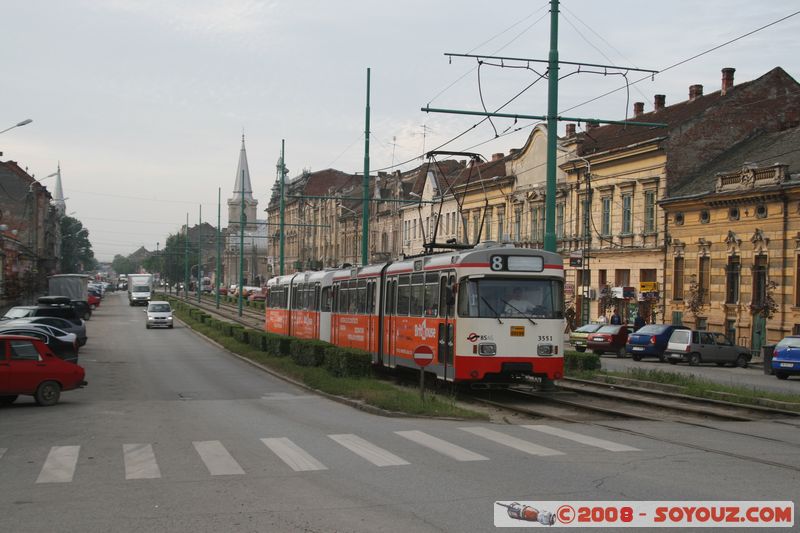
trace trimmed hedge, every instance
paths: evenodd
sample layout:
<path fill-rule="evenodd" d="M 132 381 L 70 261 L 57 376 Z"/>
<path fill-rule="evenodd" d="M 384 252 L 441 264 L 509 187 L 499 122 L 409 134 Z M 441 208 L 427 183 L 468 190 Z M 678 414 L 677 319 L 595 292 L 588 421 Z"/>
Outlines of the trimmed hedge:
<path fill-rule="evenodd" d="M 293 339 L 290 348 L 292 361 L 301 366 L 311 366 L 315 367 L 322 366 L 325 360 L 325 350 L 330 344 L 323 341 L 304 339 Z"/>
<path fill-rule="evenodd" d="M 564 355 L 564 367 L 565 371 L 601 370 L 601 360 L 599 356 L 592 353 L 584 353 L 572 351 L 566 351 Z"/>
<path fill-rule="evenodd" d="M 372 365 L 372 355 L 368 352 L 350 348 L 344 348 L 332 345 L 328 345 L 325 349 L 324 361 L 324 365 L 327 371 L 332 375 L 336 377 L 366 377 L 371 375 Z"/>

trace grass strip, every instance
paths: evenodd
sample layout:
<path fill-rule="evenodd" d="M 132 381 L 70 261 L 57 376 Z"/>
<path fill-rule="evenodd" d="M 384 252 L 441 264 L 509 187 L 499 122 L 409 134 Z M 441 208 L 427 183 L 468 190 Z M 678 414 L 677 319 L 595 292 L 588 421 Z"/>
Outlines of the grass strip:
<path fill-rule="evenodd" d="M 456 405 L 455 397 L 441 395 L 426 391 L 425 400 L 420 399 L 419 392 L 397 386 L 391 383 L 369 378 L 348 378 L 334 377 L 323 368 L 300 366 L 294 363 L 290 357 L 280 357 L 255 349 L 250 345 L 239 341 L 193 319 L 186 311 L 175 309 L 174 313 L 192 329 L 222 345 L 225 349 L 251 360 L 317 390 L 333 395 L 349 398 L 388 411 L 411 415 L 471 419 L 488 419 L 487 415 L 462 408 Z"/>

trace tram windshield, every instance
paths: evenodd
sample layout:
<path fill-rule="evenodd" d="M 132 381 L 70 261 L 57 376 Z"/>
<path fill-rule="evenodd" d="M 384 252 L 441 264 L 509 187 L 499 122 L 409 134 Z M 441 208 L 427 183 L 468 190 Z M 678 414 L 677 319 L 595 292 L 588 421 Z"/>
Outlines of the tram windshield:
<path fill-rule="evenodd" d="M 559 319 L 564 318 L 563 285 L 561 280 L 506 278 L 487 278 L 462 279 L 458 292 L 458 316 L 465 317 L 498 318 L 497 317 Z"/>

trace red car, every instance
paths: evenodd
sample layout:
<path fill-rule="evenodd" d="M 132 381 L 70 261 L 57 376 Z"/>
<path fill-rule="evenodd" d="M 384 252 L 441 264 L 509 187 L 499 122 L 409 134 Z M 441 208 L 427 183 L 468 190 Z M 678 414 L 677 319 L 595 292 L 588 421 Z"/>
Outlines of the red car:
<path fill-rule="evenodd" d="M 84 369 L 77 364 L 65 361 L 55 356 L 43 342 L 34 338 L 17 335 L 0 335 L 0 404 L 9 404 L 14 402 L 19 395 L 32 395 L 38 405 L 47 406 L 56 404 L 60 398 L 61 391 L 79 388 L 86 385 Z"/>
<path fill-rule="evenodd" d="M 618 358 L 625 357 L 628 334 L 631 328 L 626 325 L 605 325 L 593 333 L 590 333 L 587 338 L 587 349 L 592 350 L 595 354 L 600 355 L 605 352 L 610 352 L 615 353 Z"/>
<path fill-rule="evenodd" d="M 93 310 L 100 305 L 101 301 L 101 297 L 96 294 L 90 292 L 88 295 L 88 303 L 91 309 Z"/>

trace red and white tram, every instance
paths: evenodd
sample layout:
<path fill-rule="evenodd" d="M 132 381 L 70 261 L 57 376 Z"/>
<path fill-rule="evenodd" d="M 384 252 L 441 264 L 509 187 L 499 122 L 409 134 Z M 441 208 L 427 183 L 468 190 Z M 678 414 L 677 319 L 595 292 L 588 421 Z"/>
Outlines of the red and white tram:
<path fill-rule="evenodd" d="M 556 253 L 485 243 L 472 249 L 346 269 L 300 273 L 271 279 L 268 284 L 265 330 L 273 333 L 324 340 L 340 346 L 358 348 L 372 353 L 374 363 L 391 367 L 416 367 L 412 354 L 424 346 L 433 351 L 435 360 L 425 369 L 443 380 L 458 382 L 505 381 L 512 376 L 529 374 L 557 380 L 563 376 L 564 276 L 562 257 Z"/>

